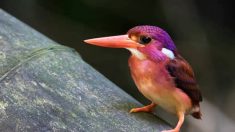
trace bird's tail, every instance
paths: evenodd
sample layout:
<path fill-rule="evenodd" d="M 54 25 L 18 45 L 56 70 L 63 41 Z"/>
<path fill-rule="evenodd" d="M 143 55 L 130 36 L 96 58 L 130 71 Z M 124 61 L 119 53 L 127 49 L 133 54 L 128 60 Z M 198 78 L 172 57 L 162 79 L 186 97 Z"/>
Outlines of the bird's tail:
<path fill-rule="evenodd" d="M 202 115 L 200 111 L 199 112 L 195 112 L 191 114 L 194 118 L 199 119 L 203 119 L 201 117 Z"/>
<path fill-rule="evenodd" d="M 195 118 L 198 119 L 203 119 L 201 117 L 202 115 L 200 110 L 200 106 L 198 105 L 199 106 L 195 106 L 192 111 L 191 115 Z"/>

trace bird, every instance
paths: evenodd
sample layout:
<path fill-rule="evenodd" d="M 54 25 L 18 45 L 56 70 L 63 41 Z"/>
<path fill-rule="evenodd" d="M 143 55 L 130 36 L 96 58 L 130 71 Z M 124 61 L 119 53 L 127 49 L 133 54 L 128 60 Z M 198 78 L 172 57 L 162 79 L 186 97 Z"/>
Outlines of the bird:
<path fill-rule="evenodd" d="M 177 48 L 169 34 L 166 31 L 159 27 L 150 25 L 142 25 L 140 26 L 136 26 L 130 29 L 126 34 L 122 35 L 103 37 L 96 38 L 84 40 L 84 42 L 90 44 L 110 48 L 124 48 L 130 51 L 131 55 L 128 61 L 129 66 L 131 75 L 138 89 L 147 99 L 151 101 L 151 104 L 143 107 L 137 108 L 132 108 L 129 113 L 142 112 L 153 112 L 153 110 L 156 106 L 160 106 L 165 110 L 176 115 L 178 117 L 178 121 L 174 129 L 168 130 L 164 130 L 161 132 L 179 132 L 181 127 L 183 124 L 186 115 L 191 115 L 197 119 L 201 119 L 202 113 L 201 115 L 200 104 L 202 101 L 202 95 L 197 82 L 192 68 L 188 62 L 181 56 Z"/>

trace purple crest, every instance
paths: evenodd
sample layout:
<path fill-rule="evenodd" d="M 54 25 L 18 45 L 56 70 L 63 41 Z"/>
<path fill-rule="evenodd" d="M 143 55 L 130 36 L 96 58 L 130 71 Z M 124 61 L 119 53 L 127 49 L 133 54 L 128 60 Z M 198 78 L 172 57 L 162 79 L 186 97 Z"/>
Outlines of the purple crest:
<path fill-rule="evenodd" d="M 177 50 L 176 49 L 176 47 L 174 43 L 171 38 L 167 32 L 160 28 L 155 26 L 150 26 L 147 25 L 143 26 L 137 26 L 133 28 L 128 31 L 128 34 L 143 35 L 147 35 L 160 42 L 163 46 L 163 47 L 173 51 Z"/>

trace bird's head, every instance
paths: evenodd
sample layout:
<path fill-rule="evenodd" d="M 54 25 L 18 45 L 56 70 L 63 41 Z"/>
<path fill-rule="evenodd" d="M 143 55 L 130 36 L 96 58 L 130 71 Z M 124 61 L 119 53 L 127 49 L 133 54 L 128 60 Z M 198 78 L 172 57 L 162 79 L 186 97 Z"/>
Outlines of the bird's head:
<path fill-rule="evenodd" d="M 136 26 L 128 31 L 127 34 L 123 35 L 112 36 L 106 37 L 97 38 L 85 40 L 85 42 L 91 44 L 104 47 L 117 48 L 125 48 L 129 50 L 133 53 L 133 52 L 137 52 L 143 54 L 147 52 L 151 52 L 156 50 L 160 51 L 165 50 L 166 54 L 169 54 L 166 52 L 170 52 L 171 54 L 176 52 L 176 48 L 172 40 L 168 34 L 167 32 L 160 28 L 155 26 Z"/>

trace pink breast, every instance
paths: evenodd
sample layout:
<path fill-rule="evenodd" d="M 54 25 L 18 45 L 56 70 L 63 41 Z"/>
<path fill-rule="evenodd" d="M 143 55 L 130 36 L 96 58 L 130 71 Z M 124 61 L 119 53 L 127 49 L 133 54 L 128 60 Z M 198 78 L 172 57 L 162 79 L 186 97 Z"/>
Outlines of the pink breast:
<path fill-rule="evenodd" d="M 171 87 L 174 85 L 171 80 L 172 80 L 166 70 L 163 63 L 161 63 L 157 64 L 149 60 L 145 59 L 146 60 L 141 60 L 135 57 L 136 56 L 131 56 L 129 60 L 129 65 L 131 72 L 132 77 L 140 92 L 146 97 L 151 100 L 153 95 L 156 96 L 157 96 L 163 92 L 166 91 L 164 90 Z"/>

